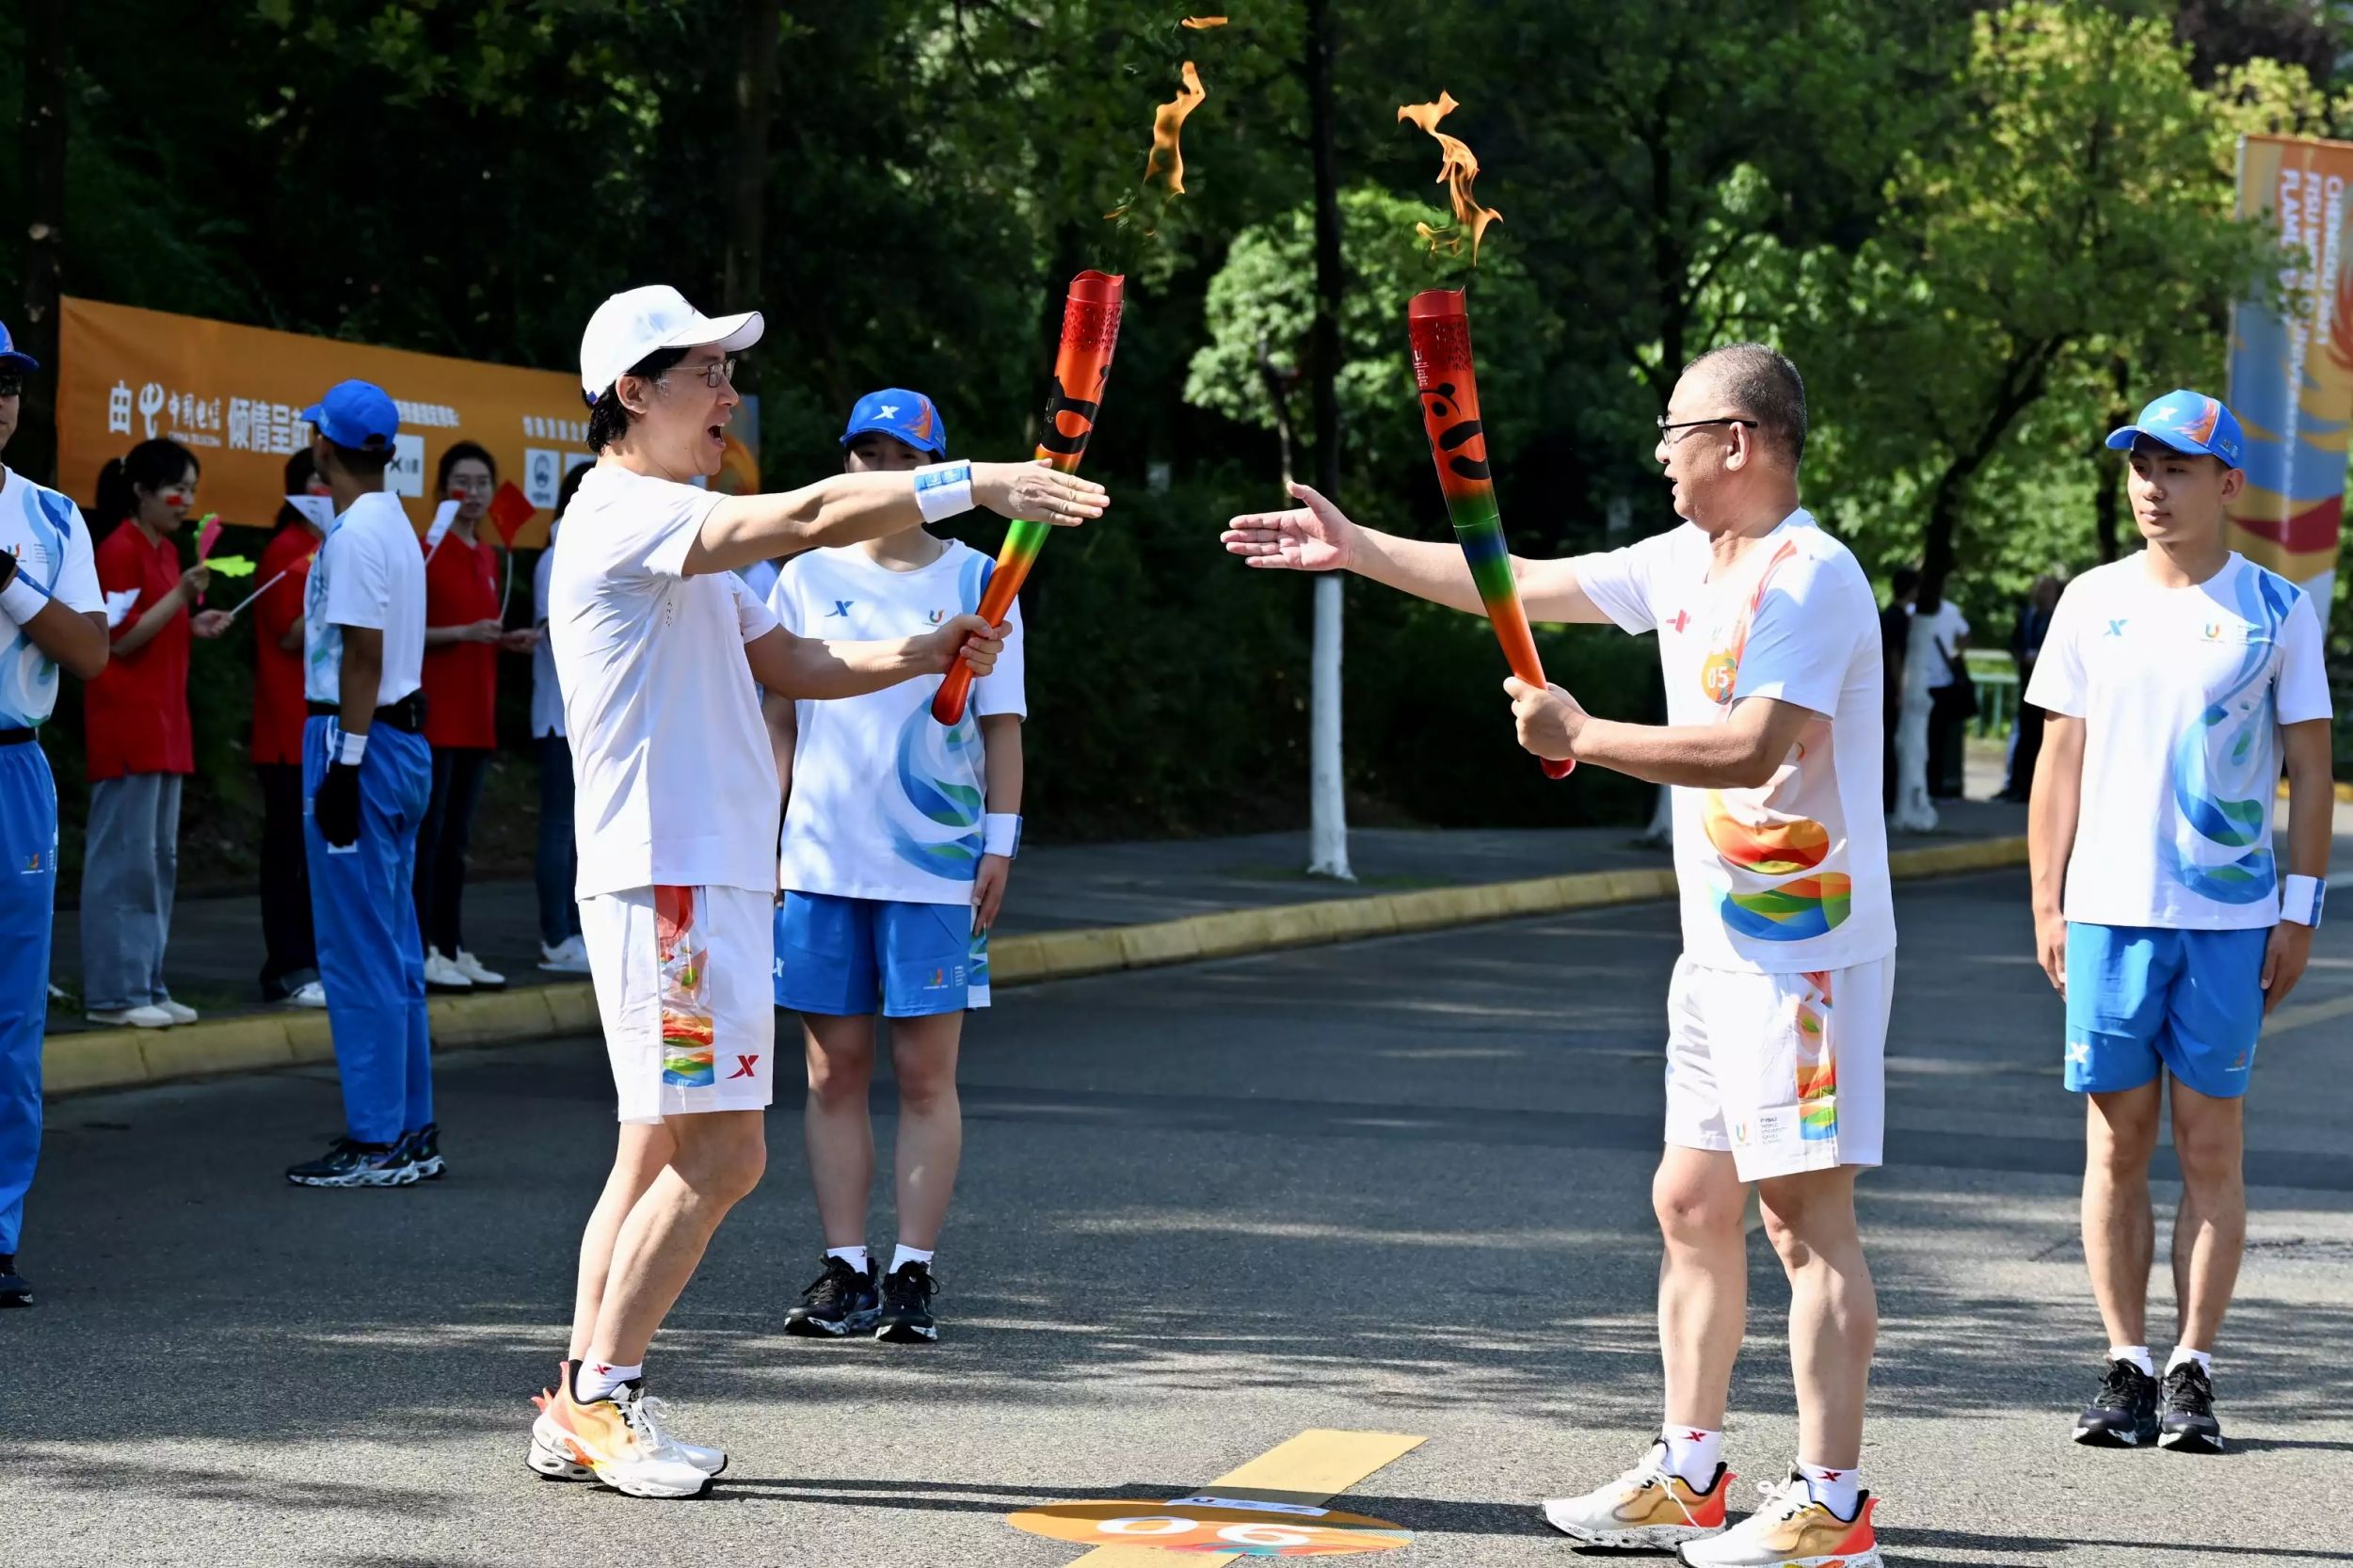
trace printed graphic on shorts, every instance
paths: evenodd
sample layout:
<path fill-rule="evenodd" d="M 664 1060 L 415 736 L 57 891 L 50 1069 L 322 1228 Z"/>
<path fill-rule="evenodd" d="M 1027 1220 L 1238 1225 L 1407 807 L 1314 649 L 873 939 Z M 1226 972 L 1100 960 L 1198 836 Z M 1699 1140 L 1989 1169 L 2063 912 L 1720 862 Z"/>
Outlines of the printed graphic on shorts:
<path fill-rule="evenodd" d="M 1837 1134 L 1836 1082 L 1833 1023 L 1833 996 L 1831 973 L 1814 970 L 1799 977 L 1808 988 L 1793 998 L 1797 1042 L 1795 1078 L 1801 1140 L 1811 1142 L 1834 1140 Z"/>
<path fill-rule="evenodd" d="M 1806 725 L 1791 756 L 1762 787 L 1705 792 L 1701 805 L 1702 829 L 1717 854 L 1721 874 L 1715 888 L 1720 918 L 1732 934 L 1763 941 L 1801 941 L 1824 935 L 1846 921 L 1852 909 L 1852 879 L 1843 872 L 1822 869 L 1834 858 L 1842 858 L 1847 844 L 1829 720 L 1817 716 Z M 1800 553 L 1796 542 L 1785 539 L 1769 561 L 1731 625 L 1720 631 L 1714 649 L 1703 663 L 1699 680 L 1721 718 L 1728 718 L 1751 627 L 1776 570 Z"/>
<path fill-rule="evenodd" d="M 968 984 L 975 992 L 985 992 L 991 984 L 988 954 L 988 934 L 984 931 L 975 933 L 972 936 L 968 962 Z"/>
<path fill-rule="evenodd" d="M 2244 652 L 2223 689 L 2174 747 L 2171 792 L 2178 815 L 2172 825 L 2168 869 L 2185 888 L 2218 904 L 2248 904 L 2275 896 L 2276 876 L 2269 829 L 2269 806 L 2278 766 L 2270 742 L 2276 721 L 2272 666 L 2296 590 L 2269 570 L 2250 569 L 2236 574 L 2231 588 L 2247 629 Z"/>
<path fill-rule="evenodd" d="M 8 728 L 33 728 L 44 722 L 53 712 L 59 682 L 58 667 L 20 627 L 10 623 L 7 644 L 0 646 L 0 724 Z M 47 593 L 53 593 L 63 571 L 72 529 L 72 502 L 48 490 L 34 490 L 21 516 L 28 540 L 15 550 L 19 571 Z"/>
<path fill-rule="evenodd" d="M 696 904 L 697 889 L 684 887 L 655 887 L 654 893 L 658 967 L 658 987 L 663 1040 L 664 1083 L 692 1088 L 711 1086 L 715 1082 L 714 1032 L 711 1002 L 707 938 L 697 928 Z"/>

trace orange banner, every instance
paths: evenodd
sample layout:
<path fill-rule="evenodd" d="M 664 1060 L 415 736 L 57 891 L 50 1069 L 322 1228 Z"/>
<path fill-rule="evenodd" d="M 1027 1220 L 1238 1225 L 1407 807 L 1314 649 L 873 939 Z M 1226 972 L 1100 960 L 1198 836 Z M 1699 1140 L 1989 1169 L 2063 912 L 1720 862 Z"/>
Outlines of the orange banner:
<path fill-rule="evenodd" d="M 168 437 L 190 448 L 202 467 L 198 506 L 234 525 L 270 526 L 282 502 L 284 458 L 312 439 L 298 414 L 339 380 L 360 377 L 381 386 L 400 406 L 399 452 L 385 479 L 422 533 L 434 508 L 433 480 L 441 454 L 461 439 L 481 444 L 538 510 L 515 536 L 518 547 L 542 546 L 562 479 L 571 467 L 589 460 L 585 412 L 576 376 L 312 337 L 68 297 L 63 301 L 57 408 L 59 488 L 88 505 L 102 464 L 149 437 Z M 730 438 L 726 469 L 713 485 L 733 492 L 758 488 L 755 426 L 744 408 L 734 424 L 754 444 Z"/>

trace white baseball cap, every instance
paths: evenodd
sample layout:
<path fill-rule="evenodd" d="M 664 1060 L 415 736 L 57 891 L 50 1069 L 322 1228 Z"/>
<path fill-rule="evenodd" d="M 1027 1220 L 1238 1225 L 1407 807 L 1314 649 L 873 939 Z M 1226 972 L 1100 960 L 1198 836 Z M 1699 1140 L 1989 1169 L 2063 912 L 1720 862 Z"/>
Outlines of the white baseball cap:
<path fill-rule="evenodd" d="M 755 344 L 765 328 L 759 311 L 711 319 L 695 309 L 677 289 L 666 285 L 648 285 L 613 295 L 594 312 L 583 336 L 581 350 L 582 385 L 591 403 L 645 358 L 660 349 L 714 346 L 733 354 Z"/>

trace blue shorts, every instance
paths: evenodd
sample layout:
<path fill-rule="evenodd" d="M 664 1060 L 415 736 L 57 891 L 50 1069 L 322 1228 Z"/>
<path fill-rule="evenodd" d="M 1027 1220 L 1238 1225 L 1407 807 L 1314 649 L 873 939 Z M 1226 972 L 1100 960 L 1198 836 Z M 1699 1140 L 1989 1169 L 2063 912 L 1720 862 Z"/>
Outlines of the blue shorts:
<path fill-rule="evenodd" d="M 2068 927 L 2065 1082 L 2070 1091 L 2103 1093 L 2137 1088 L 2154 1080 L 2161 1065 L 2188 1088 L 2211 1097 L 2238 1097 L 2246 1091 L 2265 1011 L 2261 977 L 2270 929 L 2195 930 L 2072 923 Z"/>
<path fill-rule="evenodd" d="M 972 932 L 973 912 L 968 905 L 871 900 L 788 890 L 776 917 L 775 996 L 777 1006 L 819 1016 L 915 1017 L 989 1006 L 987 934 Z"/>

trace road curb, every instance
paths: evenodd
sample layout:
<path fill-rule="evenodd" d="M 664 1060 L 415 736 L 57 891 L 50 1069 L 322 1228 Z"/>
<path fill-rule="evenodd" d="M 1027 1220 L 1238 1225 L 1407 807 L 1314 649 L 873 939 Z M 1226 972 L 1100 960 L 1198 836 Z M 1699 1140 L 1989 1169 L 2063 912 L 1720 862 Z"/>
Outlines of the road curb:
<path fill-rule="evenodd" d="M 1006 936 L 991 943 L 992 980 L 998 984 L 1017 984 L 1202 961 L 1669 898 L 1677 890 L 1672 870 L 1657 868 L 1589 872 L 1208 913 L 1146 924 Z M 109 1030 L 54 1036 L 44 1049 L 44 1097 L 332 1061 L 331 1036 L 324 1012 L 280 1012 L 205 1021 L 162 1031 Z M 593 991 L 586 982 L 567 982 L 465 996 L 435 996 L 428 1002 L 435 1049 L 516 1042 L 591 1032 L 598 1022 Z M 1889 855 L 1892 877 L 1906 880 L 2023 865 L 2027 842 L 2020 837 L 1899 850 Z"/>

